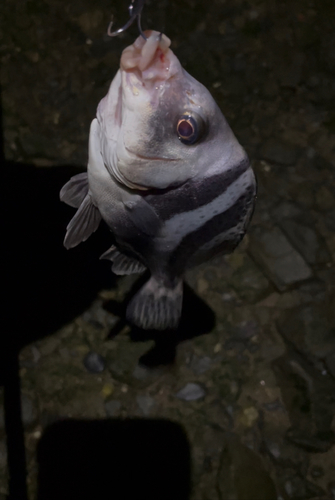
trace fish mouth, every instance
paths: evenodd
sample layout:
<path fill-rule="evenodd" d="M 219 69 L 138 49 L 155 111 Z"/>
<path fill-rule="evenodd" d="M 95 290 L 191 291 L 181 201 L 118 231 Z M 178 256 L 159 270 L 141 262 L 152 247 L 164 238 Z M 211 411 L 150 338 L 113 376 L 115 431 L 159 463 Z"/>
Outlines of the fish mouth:
<path fill-rule="evenodd" d="M 137 158 L 143 160 L 151 161 L 155 161 L 174 162 L 181 161 L 181 159 L 179 158 L 159 157 L 154 156 L 152 157 L 142 155 L 133 151 L 126 146 L 125 147 L 126 151 Z"/>
<path fill-rule="evenodd" d="M 163 34 L 152 30 L 144 31 L 146 38 L 145 41 L 141 35 L 135 41 L 135 42 L 124 50 L 121 57 L 120 64 L 121 71 L 136 77 L 140 88 L 145 87 L 150 90 L 155 87 L 159 87 L 165 82 L 177 74 L 181 70 L 180 63 L 169 47 L 171 43 L 170 39 Z M 137 87 L 135 95 L 138 95 L 139 90 Z M 134 82 L 131 82 L 130 87 L 134 87 Z"/>

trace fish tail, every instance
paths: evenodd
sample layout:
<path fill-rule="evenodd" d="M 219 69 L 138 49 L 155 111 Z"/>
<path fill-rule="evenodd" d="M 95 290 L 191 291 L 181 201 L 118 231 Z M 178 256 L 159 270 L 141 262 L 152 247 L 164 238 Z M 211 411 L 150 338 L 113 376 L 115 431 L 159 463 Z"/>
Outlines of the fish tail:
<path fill-rule="evenodd" d="M 129 304 L 126 313 L 127 318 L 130 322 L 143 329 L 152 329 L 159 330 L 174 329 L 178 327 L 182 309 L 183 287 L 182 278 L 174 279 L 173 282 L 165 283 L 167 281 L 156 276 L 152 276 L 134 297 Z"/>

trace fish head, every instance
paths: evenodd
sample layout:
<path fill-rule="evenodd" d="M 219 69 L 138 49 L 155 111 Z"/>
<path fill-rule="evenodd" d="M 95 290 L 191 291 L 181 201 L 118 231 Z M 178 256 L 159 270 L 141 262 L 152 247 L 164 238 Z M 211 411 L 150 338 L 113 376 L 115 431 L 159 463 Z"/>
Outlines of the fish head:
<path fill-rule="evenodd" d="M 210 169 L 222 170 L 231 166 L 232 157 L 241 157 L 245 154 L 235 137 L 216 103 L 207 89 L 184 70 L 177 58 L 170 48 L 170 40 L 164 35 L 154 31 L 145 31 L 147 41 L 141 36 L 131 45 L 124 50 L 121 57 L 120 69 L 113 81 L 107 95 L 99 104 L 97 116 L 101 129 L 100 137 L 102 154 L 106 168 L 117 180 L 129 188 L 138 189 L 162 189 L 179 185 L 196 176 L 204 174 Z"/>

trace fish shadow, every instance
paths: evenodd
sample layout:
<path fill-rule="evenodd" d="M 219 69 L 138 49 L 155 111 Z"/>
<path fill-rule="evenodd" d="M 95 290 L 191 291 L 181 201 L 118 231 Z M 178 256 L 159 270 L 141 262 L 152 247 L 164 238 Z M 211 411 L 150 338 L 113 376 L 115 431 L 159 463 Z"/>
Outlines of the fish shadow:
<path fill-rule="evenodd" d="M 115 338 L 127 324 L 131 327 L 129 334 L 130 339 L 134 342 L 143 342 L 149 340 L 155 340 L 155 346 L 139 358 L 139 363 L 149 368 L 153 368 L 162 365 L 172 364 L 176 356 L 176 348 L 178 344 L 186 340 L 194 338 L 198 336 L 210 333 L 215 326 L 216 320 L 214 312 L 192 289 L 188 284 L 184 282 L 183 304 L 180 322 L 177 329 L 171 330 L 145 330 L 128 323 L 126 317 L 126 310 L 129 303 L 134 296 L 148 279 L 150 273 L 144 273 L 135 283 L 122 302 L 111 300 L 106 301 L 103 305 L 105 310 L 112 313 L 120 318 L 111 330 L 108 336 L 109 339 Z"/>

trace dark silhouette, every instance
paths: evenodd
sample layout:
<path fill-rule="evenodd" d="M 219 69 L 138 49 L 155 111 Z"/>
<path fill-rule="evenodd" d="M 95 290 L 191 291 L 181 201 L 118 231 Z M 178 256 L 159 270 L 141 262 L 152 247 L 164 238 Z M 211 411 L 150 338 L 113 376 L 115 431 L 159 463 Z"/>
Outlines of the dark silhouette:
<path fill-rule="evenodd" d="M 184 432 L 178 424 L 162 420 L 127 420 L 81 421 L 68 421 L 58 422 L 47 429 L 38 446 L 37 456 L 39 467 L 39 488 L 37 500 L 75 500 L 108 499 L 127 500 L 131 499 L 156 500 L 188 500 L 190 491 L 190 458 L 189 445 Z"/>

